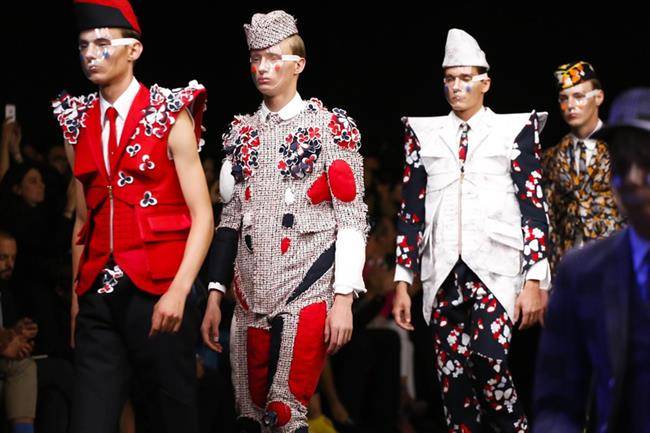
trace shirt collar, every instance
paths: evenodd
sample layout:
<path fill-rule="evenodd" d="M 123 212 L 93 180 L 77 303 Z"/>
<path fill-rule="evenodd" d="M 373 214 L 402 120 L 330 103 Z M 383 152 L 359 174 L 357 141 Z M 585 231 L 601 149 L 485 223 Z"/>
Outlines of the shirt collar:
<path fill-rule="evenodd" d="M 118 116 L 122 121 L 125 121 L 128 115 L 131 106 L 140 88 L 139 82 L 134 77 L 127 88 L 116 100 L 112 105 L 100 94 L 100 103 L 101 117 L 102 121 L 105 121 L 105 114 L 107 109 L 112 106 L 117 110 Z"/>
<path fill-rule="evenodd" d="M 641 272 L 644 265 L 644 260 L 650 251 L 650 240 L 645 239 L 639 236 L 634 229 L 630 226 L 630 240 L 632 252 L 634 268 L 636 273 Z"/>
<path fill-rule="evenodd" d="M 277 113 L 281 120 L 288 120 L 294 117 L 299 114 L 302 110 L 304 106 L 304 102 L 301 97 L 299 93 L 296 93 L 292 99 L 281 109 Z M 269 113 L 273 113 L 266 105 L 263 101 L 260 111 L 261 118 L 264 122 Z"/>
<path fill-rule="evenodd" d="M 481 107 L 481 109 L 476 113 L 467 121 L 463 120 L 459 117 L 452 111 L 451 114 L 452 121 L 454 125 L 455 129 L 459 129 L 463 123 L 467 123 L 471 130 L 478 130 L 482 125 L 483 120 L 487 111 L 486 107 Z"/>
<path fill-rule="evenodd" d="M 595 149 L 598 140 L 590 138 L 603 127 L 603 122 L 599 119 L 597 124 L 594 130 L 589 134 L 587 138 L 581 140 L 572 133 L 570 135 L 572 139 L 572 143 L 575 145 L 578 141 L 583 141 L 588 149 L 592 151 Z"/>

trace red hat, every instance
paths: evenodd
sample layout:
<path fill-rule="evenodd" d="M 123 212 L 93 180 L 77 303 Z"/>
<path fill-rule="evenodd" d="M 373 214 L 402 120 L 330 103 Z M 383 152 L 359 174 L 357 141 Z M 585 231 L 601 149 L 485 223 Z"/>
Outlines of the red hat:
<path fill-rule="evenodd" d="M 141 33 L 141 30 L 136 16 L 128 0 L 74 0 L 74 7 L 78 25 L 80 31 L 97 28 L 114 27 L 128 29 Z"/>

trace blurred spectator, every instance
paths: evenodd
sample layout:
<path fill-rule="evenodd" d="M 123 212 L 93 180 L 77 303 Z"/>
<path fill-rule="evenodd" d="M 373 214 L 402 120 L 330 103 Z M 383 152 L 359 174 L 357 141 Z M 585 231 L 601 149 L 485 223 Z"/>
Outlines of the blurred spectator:
<path fill-rule="evenodd" d="M 37 383 L 36 364 L 30 357 L 33 347 L 33 340 L 38 332 L 38 328 L 32 320 L 27 318 L 15 321 L 17 313 L 16 308 L 12 301 L 8 283 L 12 276 L 17 250 L 16 243 L 12 236 L 5 232 L 0 232 L 0 373 L 4 382 L 4 397 L 7 419 L 12 423 L 13 433 L 33 433 L 33 426 L 36 413 Z"/>

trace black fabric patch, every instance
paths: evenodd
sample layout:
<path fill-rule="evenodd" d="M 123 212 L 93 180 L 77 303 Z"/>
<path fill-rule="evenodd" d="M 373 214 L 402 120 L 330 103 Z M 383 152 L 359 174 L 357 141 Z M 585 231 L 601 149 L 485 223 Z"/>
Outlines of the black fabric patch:
<path fill-rule="evenodd" d="M 240 417 L 235 421 L 234 430 L 237 433 L 261 433 L 261 427 L 260 423 L 255 420 L 251 418 L 245 417 Z"/>
<path fill-rule="evenodd" d="M 287 301 L 286 306 L 307 290 L 319 279 L 334 265 L 335 255 L 335 242 L 330 247 L 322 253 L 312 265 L 296 289 L 292 292 Z"/>
<path fill-rule="evenodd" d="M 286 228 L 290 228 L 293 227 L 295 218 L 293 214 L 289 213 L 283 215 L 282 222 L 282 226 Z"/>
<path fill-rule="evenodd" d="M 282 316 L 278 315 L 271 320 L 270 339 L 270 345 L 268 377 L 268 386 L 271 387 L 276 373 L 282 342 L 282 334 L 284 326 L 284 320 Z"/>
<path fill-rule="evenodd" d="M 250 252 L 252 253 L 253 251 L 252 236 L 249 234 L 248 234 L 244 236 L 245 243 L 249 251 Z"/>

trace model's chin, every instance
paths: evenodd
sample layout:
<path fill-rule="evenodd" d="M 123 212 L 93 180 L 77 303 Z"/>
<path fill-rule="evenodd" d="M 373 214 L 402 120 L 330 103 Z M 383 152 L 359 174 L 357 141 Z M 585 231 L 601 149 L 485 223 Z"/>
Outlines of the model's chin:
<path fill-rule="evenodd" d="M 88 71 L 86 71 L 86 75 L 89 81 L 98 86 L 100 86 L 104 85 L 109 81 L 107 75 L 104 73 Z"/>

